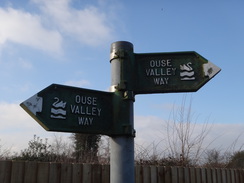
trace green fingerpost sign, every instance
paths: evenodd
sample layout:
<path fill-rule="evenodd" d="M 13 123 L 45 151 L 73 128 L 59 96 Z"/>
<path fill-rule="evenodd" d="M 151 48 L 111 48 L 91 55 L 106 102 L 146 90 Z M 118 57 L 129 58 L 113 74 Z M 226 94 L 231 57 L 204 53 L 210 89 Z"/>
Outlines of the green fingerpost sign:
<path fill-rule="evenodd" d="M 49 131 L 72 132 L 83 133 L 100 134 L 111 135 L 114 133 L 113 118 L 113 109 L 114 93 L 109 92 L 105 92 L 80 88 L 66 86 L 53 84 L 38 93 L 25 101 L 21 103 L 21 107 L 25 109 L 42 127 Z"/>
<path fill-rule="evenodd" d="M 68 86 L 53 84 L 44 89 L 20 104 L 42 127 L 49 131 L 70 132 L 75 133 L 98 134 L 113 136 L 119 135 L 134 136 L 135 132 L 132 125 L 129 121 L 131 112 L 127 112 L 130 107 L 130 100 L 134 101 L 134 95 L 139 94 L 162 93 L 187 92 L 194 92 L 201 88 L 206 83 L 218 73 L 221 69 L 194 51 L 188 52 L 156 53 L 143 53 L 139 54 L 121 50 L 112 54 L 111 59 L 118 69 L 113 69 L 113 73 L 121 77 L 119 83 L 113 83 L 114 92 L 106 92 Z M 129 60 L 123 61 L 129 58 Z"/>
<path fill-rule="evenodd" d="M 200 88 L 219 72 L 221 68 L 219 68 L 197 53 L 192 51 L 193 52 L 183 52 L 161 53 L 153 53 L 139 54 L 135 54 L 135 85 L 134 94 L 160 93 L 186 92 L 195 92 Z"/>

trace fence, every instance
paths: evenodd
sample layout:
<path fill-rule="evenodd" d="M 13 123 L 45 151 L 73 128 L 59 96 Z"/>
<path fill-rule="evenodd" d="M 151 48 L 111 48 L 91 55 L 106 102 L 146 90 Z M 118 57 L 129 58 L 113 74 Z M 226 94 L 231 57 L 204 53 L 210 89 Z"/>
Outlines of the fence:
<path fill-rule="evenodd" d="M 26 162 L 15 161 L 0 161 L 0 183 L 109 183 L 110 165 L 85 164 L 61 163 Z M 226 169 L 217 169 L 195 168 L 170 167 L 152 166 L 135 166 L 135 182 L 138 183 L 244 183 L 244 170 Z"/>

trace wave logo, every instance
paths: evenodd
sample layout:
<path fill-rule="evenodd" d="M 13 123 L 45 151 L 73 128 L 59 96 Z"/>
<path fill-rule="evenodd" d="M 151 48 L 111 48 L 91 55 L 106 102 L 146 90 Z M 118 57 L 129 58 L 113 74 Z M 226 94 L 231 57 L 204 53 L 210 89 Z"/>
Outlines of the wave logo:
<path fill-rule="evenodd" d="M 189 62 L 186 64 L 180 65 L 180 70 L 181 70 L 180 74 L 181 80 L 195 80 L 194 74 L 195 74 L 192 67 L 191 68 L 192 63 L 190 62 Z"/>
<path fill-rule="evenodd" d="M 51 118 L 62 119 L 66 119 L 66 112 L 65 108 L 66 106 L 66 102 L 60 101 L 59 98 L 55 97 L 54 99 L 55 101 L 52 105 L 51 112 L 51 116 L 50 116 Z"/>

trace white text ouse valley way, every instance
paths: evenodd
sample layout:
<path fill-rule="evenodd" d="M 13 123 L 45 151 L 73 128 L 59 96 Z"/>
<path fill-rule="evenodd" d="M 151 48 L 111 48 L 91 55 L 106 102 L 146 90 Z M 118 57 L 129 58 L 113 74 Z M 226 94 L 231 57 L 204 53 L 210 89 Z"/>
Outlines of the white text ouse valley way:
<path fill-rule="evenodd" d="M 94 117 L 100 117 L 101 115 L 102 109 L 98 107 L 97 106 L 97 97 L 89 96 L 76 95 L 75 98 L 75 104 L 71 104 L 70 107 L 71 113 L 74 114 L 78 115 L 77 119 L 79 120 L 77 121 L 79 125 L 88 126 L 92 125 L 94 121 Z"/>
<path fill-rule="evenodd" d="M 170 59 L 156 59 L 148 61 L 148 65 L 146 69 L 145 67 L 145 72 L 146 76 L 152 78 L 152 83 L 155 85 L 168 85 L 170 81 L 170 76 L 172 76 L 176 75 L 176 69 L 172 64 L 172 60 Z"/>

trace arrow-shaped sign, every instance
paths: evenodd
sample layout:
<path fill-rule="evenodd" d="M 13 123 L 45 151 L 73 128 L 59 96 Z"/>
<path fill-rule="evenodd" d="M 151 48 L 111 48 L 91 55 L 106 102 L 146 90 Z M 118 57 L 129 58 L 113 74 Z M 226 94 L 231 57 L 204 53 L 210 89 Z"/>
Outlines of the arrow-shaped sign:
<path fill-rule="evenodd" d="M 170 53 L 153 53 L 139 54 L 135 54 L 135 87 L 134 94 L 160 93 L 186 92 L 192 92 L 196 91 L 200 88 L 218 73 L 221 69 L 207 60 L 196 52 L 174 52 Z"/>
<path fill-rule="evenodd" d="M 109 92 L 105 92 L 80 88 L 64 86 L 62 85 L 53 84 L 51 85 L 20 104 L 39 124 L 49 131 L 71 132 L 84 133 L 88 133 L 99 134 L 112 135 L 117 132 L 114 132 L 113 119 L 113 107 L 114 93 Z"/>
<path fill-rule="evenodd" d="M 133 126 L 130 122 L 131 114 L 128 110 L 131 106 L 130 101 L 134 99 L 134 94 L 185 92 L 191 92 L 196 91 L 217 74 L 221 70 L 219 68 L 195 52 L 178 52 L 176 53 L 160 53 L 134 54 L 133 58 L 135 58 L 132 70 L 135 71 L 131 75 L 135 79 L 126 80 L 122 91 L 118 86 L 118 91 L 112 92 L 106 92 L 93 90 L 53 84 L 26 100 L 21 105 L 35 120 L 47 130 L 52 131 L 95 134 L 114 135 L 134 135 L 134 131 Z M 128 82 L 132 91 L 126 91 Z M 122 76 L 128 74 L 126 68 L 123 72 Z"/>

